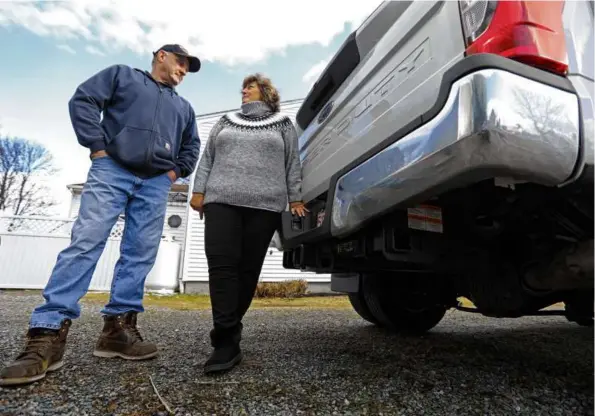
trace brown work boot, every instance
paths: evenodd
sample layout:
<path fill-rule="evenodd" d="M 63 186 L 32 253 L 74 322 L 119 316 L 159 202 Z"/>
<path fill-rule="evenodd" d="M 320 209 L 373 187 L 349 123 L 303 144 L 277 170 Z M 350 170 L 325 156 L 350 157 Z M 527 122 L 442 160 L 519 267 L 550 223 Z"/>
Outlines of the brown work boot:
<path fill-rule="evenodd" d="M 31 383 L 44 378 L 47 372 L 51 372 L 57 370 L 63 366 L 63 357 L 65 349 L 67 335 L 71 324 L 71 320 L 67 319 L 62 322 L 61 330 L 54 330 L 43 328 L 30 328 L 27 334 L 27 341 L 23 351 L 17 357 L 14 361 L 6 366 L 0 373 L 0 386 L 13 386 Z"/>
<path fill-rule="evenodd" d="M 136 326 L 137 316 L 137 312 L 129 312 L 125 314 L 112 316 L 108 315 L 104 316 L 104 328 L 97 342 L 93 355 L 98 357 L 107 358 L 111 358 L 118 357 L 129 360 L 142 360 L 152 358 L 158 354 L 157 346 L 153 343 L 145 342 Z"/>

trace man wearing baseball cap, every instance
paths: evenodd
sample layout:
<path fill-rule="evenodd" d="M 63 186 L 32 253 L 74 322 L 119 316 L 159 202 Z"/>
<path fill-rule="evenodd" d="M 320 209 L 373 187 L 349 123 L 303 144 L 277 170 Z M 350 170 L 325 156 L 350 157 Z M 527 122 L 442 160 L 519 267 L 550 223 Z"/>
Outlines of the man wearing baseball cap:
<path fill-rule="evenodd" d="M 186 49 L 181 46 L 177 44 L 169 44 L 163 46 L 156 52 L 154 52 L 154 56 L 158 54 L 159 51 L 163 51 L 165 52 L 172 53 L 180 57 L 183 57 L 187 59 L 189 63 L 189 71 L 194 73 L 199 71 L 201 67 L 201 62 L 197 57 L 190 55 Z"/>
<path fill-rule="evenodd" d="M 175 89 L 189 72 L 198 72 L 202 63 L 178 44 L 167 44 L 153 53 L 152 68 L 150 72 L 123 65 L 113 65 L 99 72 L 78 86 L 69 103 L 71 122 L 79 143 L 90 150 L 91 165 L 82 194 L 79 214 L 73 225 L 70 245 L 60 253 L 43 294 L 45 302 L 34 309 L 30 320 L 25 347 L 15 360 L 0 371 L 0 386 L 26 384 L 44 378 L 47 372 L 62 368 L 68 332 L 73 320 L 80 316 L 79 301 L 87 292 L 98 261 L 113 227 L 121 214 L 125 213 L 125 224 L 121 244 L 121 255 L 115 267 L 109 301 L 102 310 L 104 324 L 93 354 L 98 357 L 137 360 L 152 358 L 158 354 L 157 344 L 144 340 L 137 327 L 137 314 L 144 311 L 142 304 L 145 280 L 154 264 L 162 234 L 168 195 L 173 182 L 192 173 L 199 156 L 200 144 L 193 107 Z M 71 356 L 70 360 L 76 362 L 77 356 Z"/>

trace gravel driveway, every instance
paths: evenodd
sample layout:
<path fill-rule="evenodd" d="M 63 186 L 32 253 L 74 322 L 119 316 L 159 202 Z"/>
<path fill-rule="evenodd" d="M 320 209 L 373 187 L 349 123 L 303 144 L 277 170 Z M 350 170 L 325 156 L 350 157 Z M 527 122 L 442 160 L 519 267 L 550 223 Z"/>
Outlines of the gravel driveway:
<path fill-rule="evenodd" d="M 138 363 L 94 358 L 91 354 L 101 323 L 98 305 L 85 304 L 82 318 L 73 323 L 66 356 L 68 365 L 39 383 L 22 388 L 0 389 L 0 415 L 165 415 L 164 408 L 151 385 L 150 376 L 161 396 L 170 404 L 176 415 L 400 415 L 593 415 L 593 331 L 570 323 L 563 318 L 488 319 L 477 315 L 452 312 L 430 333 L 422 338 L 409 338 L 387 334 L 369 325 L 350 310 L 298 310 L 292 309 L 250 310 L 245 321 L 245 362 L 232 373 L 212 378 L 202 376 L 201 367 L 211 349 L 206 338 L 211 323 L 209 311 L 182 311 L 150 309 L 139 318 L 141 329 L 150 339 L 159 339 L 161 357 L 149 362 Z M 29 312 L 40 299 L 39 295 L 18 295 L 0 291 L 0 363 L 12 359 L 20 347 Z"/>

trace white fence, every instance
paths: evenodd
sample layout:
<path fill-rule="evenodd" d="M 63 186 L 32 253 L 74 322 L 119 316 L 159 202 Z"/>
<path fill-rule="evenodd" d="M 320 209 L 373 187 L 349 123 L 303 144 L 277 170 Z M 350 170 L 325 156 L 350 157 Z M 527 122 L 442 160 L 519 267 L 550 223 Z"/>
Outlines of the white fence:
<path fill-rule="evenodd" d="M 73 219 L 65 219 L 41 217 L 5 216 L 0 218 L 0 288 L 21 289 L 41 289 L 45 287 L 60 251 L 69 245 Z M 180 245 L 171 241 L 162 240 L 159 249 L 155 266 L 146 279 L 145 290 L 177 290 L 181 249 Z M 124 224 L 121 220 L 114 226 L 91 281 L 90 290 L 106 291 L 110 289 L 114 267 L 119 256 L 120 244 Z"/>
<path fill-rule="evenodd" d="M 30 216 L 0 216 L 0 233 L 7 233 L 32 236 L 65 236 L 70 237 L 71 231 L 75 218 L 54 218 Z M 117 239 L 122 237 L 124 222 L 119 219 L 112 229 L 109 239 Z"/>

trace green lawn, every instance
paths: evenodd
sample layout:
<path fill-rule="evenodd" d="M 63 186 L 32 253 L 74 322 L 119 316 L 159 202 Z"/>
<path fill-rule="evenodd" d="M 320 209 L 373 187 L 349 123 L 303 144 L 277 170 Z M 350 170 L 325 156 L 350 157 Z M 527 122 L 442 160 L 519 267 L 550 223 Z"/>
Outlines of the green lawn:
<path fill-rule="evenodd" d="M 351 309 L 351 306 L 346 296 L 306 296 L 308 297 L 290 298 L 257 298 L 253 300 L 251 308 L 259 309 L 268 308 L 300 308 L 323 309 Z M 210 298 L 206 295 L 178 294 L 170 295 L 164 295 L 146 294 L 143 303 L 146 306 L 164 307 L 173 309 L 184 310 L 199 310 L 210 309 Z M 103 304 L 108 300 L 108 293 L 101 293 L 93 292 L 86 295 L 83 299 L 88 302 Z"/>
<path fill-rule="evenodd" d="M 251 307 L 255 309 L 276 308 L 298 308 L 321 309 L 352 309 L 352 308 L 347 296 L 305 296 L 307 297 L 287 298 L 257 298 L 253 300 Z M 180 310 L 201 310 L 210 309 L 210 298 L 206 295 L 182 294 L 164 295 L 146 294 L 143 302 L 145 306 L 151 306 L 162 307 Z M 105 304 L 108 298 L 108 293 L 91 292 L 84 297 L 83 300 L 94 303 Z M 461 298 L 463 305 L 469 307 L 473 307 L 472 303 L 466 299 Z"/>
<path fill-rule="evenodd" d="M 297 308 L 320 309 L 351 310 L 351 305 L 346 295 L 334 295 L 330 296 L 307 296 L 290 298 L 280 297 L 255 298 L 252 303 L 251 308 L 257 309 L 276 308 Z M 206 310 L 211 308 L 209 295 L 188 294 L 180 294 L 164 295 L 147 293 L 143 302 L 144 306 L 149 306 L 162 307 L 180 310 Z M 109 294 L 106 292 L 90 292 L 82 298 L 84 302 L 103 305 L 107 302 Z M 31 290 L 13 290 L 9 291 L 15 296 L 33 293 L 39 291 Z M 463 306 L 468 307 L 474 307 L 473 303 L 465 298 L 459 298 Z"/>

